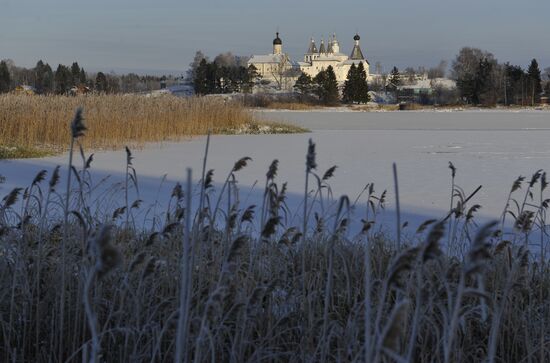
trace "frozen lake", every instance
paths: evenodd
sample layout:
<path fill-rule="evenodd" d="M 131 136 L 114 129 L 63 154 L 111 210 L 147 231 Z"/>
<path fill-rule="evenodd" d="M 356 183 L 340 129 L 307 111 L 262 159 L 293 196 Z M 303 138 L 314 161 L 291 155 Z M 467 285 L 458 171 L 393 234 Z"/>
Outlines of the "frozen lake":
<path fill-rule="evenodd" d="M 483 205 L 478 215 L 483 218 L 499 218 L 513 182 L 520 174 L 529 178 L 537 169 L 550 169 L 550 112 L 538 111 L 384 112 L 356 112 L 316 111 L 310 112 L 271 111 L 262 113 L 269 119 L 284 120 L 309 128 L 312 133 L 292 135 L 266 135 L 212 136 L 207 169 L 215 169 L 215 181 L 222 182 L 237 159 L 249 155 L 253 160 L 248 166 L 237 174 L 243 204 L 257 204 L 262 191 L 266 171 L 273 158 L 281 161 L 277 181 L 287 181 L 291 200 L 297 201 L 303 194 L 305 159 L 308 138 L 312 138 L 317 146 L 318 173 L 322 175 L 332 165 L 339 166 L 330 184 L 335 195 L 347 194 L 352 201 L 359 195 L 367 183 L 374 183 L 377 194 L 388 189 L 387 205 L 389 214 L 394 205 L 392 163 L 397 163 L 402 211 L 405 219 L 415 223 L 429 217 L 443 217 L 449 209 L 451 174 L 448 164 L 452 162 L 457 169 L 456 183 L 468 194 L 482 184 L 482 189 L 470 202 Z M 166 201 L 175 182 L 183 181 L 186 167 L 193 167 L 195 179 L 199 179 L 206 137 L 201 137 L 183 142 L 149 146 L 142 150 L 134 150 L 134 164 L 140 180 L 140 198 L 151 204 L 157 197 L 163 175 L 167 174 L 167 181 L 162 185 L 159 202 Z M 0 173 L 6 177 L 6 183 L 0 186 L 0 194 L 5 194 L 13 187 L 27 185 L 41 168 L 51 170 L 57 165 L 66 166 L 67 155 L 46 158 L 10 161 L 0 161 Z M 110 184 L 124 180 L 125 151 L 113 152 L 96 152 L 92 169 L 96 180 L 111 174 Z"/>
<path fill-rule="evenodd" d="M 550 110 L 471 110 L 411 111 L 389 112 L 354 112 L 343 109 L 329 109 L 317 111 L 263 111 L 258 113 L 272 119 L 283 120 L 314 130 L 447 130 L 451 131 L 458 130 L 550 130 Z"/>

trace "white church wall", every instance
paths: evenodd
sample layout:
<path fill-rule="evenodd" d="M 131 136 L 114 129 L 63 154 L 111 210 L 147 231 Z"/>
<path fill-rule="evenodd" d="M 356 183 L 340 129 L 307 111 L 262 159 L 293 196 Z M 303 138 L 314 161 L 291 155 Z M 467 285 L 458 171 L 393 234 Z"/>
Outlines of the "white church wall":
<path fill-rule="evenodd" d="M 298 74 L 302 72 L 313 78 L 321 71 L 327 69 L 330 65 L 334 70 L 337 81 L 342 84 L 346 79 L 352 63 L 357 65 L 362 62 L 368 79 L 370 78 L 369 65 L 367 61 L 358 59 L 353 61 L 345 54 L 339 53 L 340 49 L 339 44 L 334 35 L 333 39 L 327 48 L 332 50 L 332 53 L 306 53 L 304 56 L 304 62 L 296 63 L 291 62 L 288 56 L 283 51 L 282 44 L 273 44 L 273 53 L 268 55 L 253 56 L 248 62 L 257 68 L 259 74 L 264 80 L 275 81 L 282 84 L 281 79 L 284 79 L 284 88 L 293 88 L 287 84 L 296 81 L 297 76 L 287 77 L 281 77 L 281 73 L 293 72 Z M 359 39 L 355 39 L 355 45 L 359 46 Z M 282 61 L 278 59 L 282 54 L 285 58 Z M 279 38 L 277 33 L 277 40 L 282 43 Z"/>

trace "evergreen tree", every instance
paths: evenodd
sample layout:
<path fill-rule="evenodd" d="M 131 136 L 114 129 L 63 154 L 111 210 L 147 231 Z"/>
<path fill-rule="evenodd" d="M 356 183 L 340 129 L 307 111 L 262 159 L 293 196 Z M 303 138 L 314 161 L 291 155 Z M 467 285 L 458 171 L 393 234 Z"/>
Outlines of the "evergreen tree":
<path fill-rule="evenodd" d="M 86 85 L 87 81 L 87 77 L 84 68 L 81 68 L 79 76 L 78 81 L 79 84 Z"/>
<path fill-rule="evenodd" d="M 201 50 L 197 50 L 193 60 L 189 65 L 189 67 L 186 73 L 186 79 L 193 84 L 196 77 L 196 72 L 202 61 L 205 60 L 207 64 L 208 62 L 208 58 Z"/>
<path fill-rule="evenodd" d="M 71 72 L 68 67 L 63 65 L 59 64 L 54 76 L 55 84 L 55 94 L 65 94 L 72 86 L 72 76 Z"/>
<path fill-rule="evenodd" d="M 71 67 L 72 81 L 72 86 L 78 85 L 80 82 L 80 68 L 77 62 L 74 62 Z"/>
<path fill-rule="evenodd" d="M 209 93 L 208 77 L 208 64 L 207 60 L 203 58 L 200 62 L 198 67 L 195 69 L 194 74 L 193 84 L 194 88 L 196 94 L 200 95 L 204 95 Z"/>
<path fill-rule="evenodd" d="M 327 75 L 325 70 L 321 70 L 313 79 L 313 93 L 318 97 L 319 101 L 323 102 L 323 101 L 326 97 L 326 90 L 324 86 L 326 82 Z"/>
<path fill-rule="evenodd" d="M 488 104 L 496 104 L 496 98 L 494 92 L 495 86 L 493 82 L 493 77 L 497 63 L 493 61 L 486 57 L 485 57 L 480 60 L 477 74 L 476 75 L 476 88 L 479 93 L 477 95 L 477 99 L 475 103 Z"/>
<path fill-rule="evenodd" d="M 253 88 L 256 83 L 261 77 L 258 72 L 257 68 L 252 64 L 250 64 L 246 70 L 243 81 L 243 86 L 242 91 L 245 93 L 251 93 L 253 90 Z"/>
<path fill-rule="evenodd" d="M 34 85 L 35 89 L 39 92 L 43 92 L 43 82 L 45 74 L 45 66 L 42 60 L 39 60 L 36 65 L 34 69 L 35 77 L 34 76 L 35 81 Z"/>
<path fill-rule="evenodd" d="M 232 83 L 232 77 L 230 68 L 226 66 L 219 66 L 215 61 L 214 63 L 218 66 L 217 71 L 216 78 L 218 81 L 219 85 L 219 89 L 218 93 L 223 93 L 221 94 L 230 93 L 232 88 L 233 88 Z"/>
<path fill-rule="evenodd" d="M 8 93 L 11 87 L 11 76 L 6 62 L 1 60 L 0 65 L 0 93 Z"/>
<path fill-rule="evenodd" d="M 255 66 L 253 70 L 249 67 L 240 66 L 236 66 L 233 70 L 232 75 L 232 79 L 233 85 L 235 92 L 250 93 L 252 92 L 253 87 L 255 83 L 255 79 L 254 74 L 256 71 Z"/>
<path fill-rule="evenodd" d="M 520 103 L 522 99 L 522 94 L 524 91 L 523 86 L 526 77 L 523 69 L 519 66 L 512 65 L 509 63 L 504 63 L 504 75 L 505 79 L 504 86 L 504 105 L 516 104 Z"/>
<path fill-rule="evenodd" d="M 97 77 L 96 75 L 95 87 L 96 91 L 101 92 L 107 92 L 108 87 L 106 75 L 102 72 L 98 72 Z"/>
<path fill-rule="evenodd" d="M 239 92 L 243 89 L 241 88 L 246 76 L 246 68 L 235 65 L 236 66 L 226 66 L 222 67 L 223 69 L 224 85 L 224 93 L 235 93 Z"/>
<path fill-rule="evenodd" d="M 302 72 L 300 76 L 298 78 L 294 86 L 293 87 L 297 93 L 298 93 L 301 100 L 303 101 L 306 97 L 312 93 L 313 89 L 313 81 L 311 77 L 307 74 Z"/>
<path fill-rule="evenodd" d="M 224 67 L 219 68 L 215 62 L 208 63 L 205 58 L 200 62 L 199 67 L 195 70 L 194 88 L 196 93 L 200 95 L 218 93 L 222 93 L 222 81 L 225 82 L 224 77 L 228 71 L 222 68 Z"/>
<path fill-rule="evenodd" d="M 52 69 L 48 63 L 46 63 L 43 70 L 42 87 L 42 92 L 48 94 L 53 92 L 54 90 L 54 73 Z"/>
<path fill-rule="evenodd" d="M 216 94 L 221 93 L 221 86 L 222 70 L 218 66 L 216 62 L 210 62 L 207 67 L 206 79 L 207 83 L 207 94 Z"/>
<path fill-rule="evenodd" d="M 326 84 L 325 82 L 326 95 L 325 104 L 330 105 L 334 105 L 339 104 L 340 98 L 337 79 L 332 66 L 328 66 L 326 73 Z"/>
<path fill-rule="evenodd" d="M 394 66 L 392 70 L 388 79 L 388 89 L 392 92 L 394 93 L 395 100 L 397 103 L 398 93 L 398 88 L 401 84 L 401 77 L 398 68 Z"/>
<path fill-rule="evenodd" d="M 358 88 L 358 84 L 359 76 L 358 78 L 357 68 L 353 62 L 347 74 L 346 82 L 344 82 L 343 91 L 343 103 L 352 103 L 357 101 Z"/>
<path fill-rule="evenodd" d="M 232 68 L 231 74 L 232 82 L 232 87 L 236 93 L 250 93 L 245 91 L 246 85 L 248 81 L 248 71 L 246 67 L 242 66 L 236 66 Z"/>
<path fill-rule="evenodd" d="M 36 65 L 34 69 L 34 77 L 35 81 L 34 86 L 36 90 L 40 93 L 48 94 L 52 92 L 53 90 L 54 75 L 52 70 L 49 64 L 44 64 L 42 60 L 39 60 Z"/>
<path fill-rule="evenodd" d="M 354 62 L 348 72 L 347 78 L 344 84 L 343 93 L 343 101 L 347 103 L 365 103 L 369 101 L 368 87 L 366 71 L 365 70 L 362 62 L 361 61 L 357 67 Z"/>
<path fill-rule="evenodd" d="M 250 64 L 247 69 L 248 71 L 248 76 L 250 79 L 255 81 L 256 79 L 261 78 L 261 75 L 259 73 L 257 67 L 252 64 Z"/>
<path fill-rule="evenodd" d="M 360 62 L 357 68 L 357 90 L 356 101 L 359 103 L 366 103 L 370 100 L 369 91 L 366 72 L 362 62 Z"/>
<path fill-rule="evenodd" d="M 247 75 L 247 69 L 242 66 L 237 66 L 233 67 L 230 67 L 229 70 L 231 85 L 230 87 L 231 91 L 236 93 L 243 92 L 244 86 L 245 81 L 246 83 Z"/>
<path fill-rule="evenodd" d="M 256 67 L 252 65 L 248 67 L 243 66 L 243 62 L 239 64 L 235 62 L 229 63 L 221 60 L 221 56 L 218 56 L 218 62 L 214 61 L 209 63 L 204 57 L 194 71 L 193 86 L 196 94 L 201 95 L 223 93 L 228 93 L 241 92 L 248 93 L 252 92 L 253 87 L 259 77 Z"/>
<path fill-rule="evenodd" d="M 242 91 L 242 87 L 246 78 L 247 73 L 245 67 L 235 65 L 233 66 L 225 66 L 221 67 L 222 69 L 223 85 L 224 85 L 222 93 L 237 93 Z"/>
<path fill-rule="evenodd" d="M 538 65 L 536 59 L 533 59 L 528 69 L 527 74 L 529 86 L 528 91 L 529 89 L 529 97 L 531 100 L 531 105 L 538 103 L 540 103 L 540 95 L 542 92 L 542 87 L 541 72 Z"/>
<path fill-rule="evenodd" d="M 339 101 L 339 94 L 338 85 L 334 71 L 331 65 L 327 69 L 322 71 L 317 74 L 313 80 L 315 84 L 314 92 L 318 97 L 321 102 L 326 105 L 336 105 Z"/>

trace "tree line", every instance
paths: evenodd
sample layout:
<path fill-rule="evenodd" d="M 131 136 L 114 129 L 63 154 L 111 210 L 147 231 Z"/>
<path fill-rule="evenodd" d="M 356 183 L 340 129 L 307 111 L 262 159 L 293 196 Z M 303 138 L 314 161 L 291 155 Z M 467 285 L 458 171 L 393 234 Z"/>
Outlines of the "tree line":
<path fill-rule="evenodd" d="M 230 52 L 222 53 L 216 56 L 212 62 L 203 52 L 199 50 L 190 64 L 187 73 L 187 81 L 191 82 L 197 95 L 235 93 L 251 93 L 255 86 L 270 83 L 262 79 L 254 65 L 247 65 L 248 57 L 242 57 L 234 55 Z M 341 97 L 334 69 L 330 66 L 319 72 L 314 78 L 302 72 L 293 87 L 302 102 L 317 102 L 328 105 L 335 105 L 341 102 L 352 103 L 361 103 L 369 101 L 367 77 L 363 64 L 357 65 L 353 64 L 348 73 L 346 82 L 343 89 L 343 96 Z"/>
<path fill-rule="evenodd" d="M 328 67 L 313 77 L 303 73 L 292 77 L 293 89 L 300 101 L 315 102 L 330 105 L 341 103 L 364 103 L 369 101 L 369 90 L 392 96 L 393 100 L 429 104 L 445 104 L 462 103 L 476 105 L 534 105 L 540 103 L 542 95 L 550 96 L 550 67 L 542 72 L 536 59 L 532 60 L 526 68 L 509 63 L 501 63 L 489 52 L 477 48 L 463 47 L 452 63 L 449 75 L 456 83 L 456 89 L 446 89 L 438 85 L 435 80 L 447 74 L 447 63 L 443 61 L 436 67 L 428 69 L 407 67 L 402 73 L 394 66 L 389 74 L 383 74 L 367 83 L 367 76 L 362 63 L 352 65 L 342 86 L 337 85 L 333 67 Z M 0 93 L 9 92 L 19 85 L 31 85 L 38 94 L 66 94 L 74 87 L 86 86 L 88 90 L 103 93 L 124 93 L 145 92 L 158 89 L 161 82 L 169 80 L 176 81 L 175 77 L 142 76 L 132 73 L 121 75 L 101 72 L 88 73 L 76 61 L 70 66 L 59 64 L 55 70 L 49 64 L 39 60 L 33 68 L 17 67 L 12 60 L 2 60 L 0 64 Z M 193 85 L 196 94 L 251 93 L 255 86 L 268 83 L 268 80 L 262 80 L 254 66 L 247 66 L 248 57 L 235 56 L 231 52 L 221 53 L 211 61 L 199 50 L 188 70 L 186 80 Z M 423 89 L 419 94 L 412 94 L 412 90 L 401 86 L 415 83 L 421 71 L 432 81 L 430 90 Z M 381 72 L 381 65 L 376 63 L 375 72 Z"/>
<path fill-rule="evenodd" d="M 323 86 L 327 75 L 332 73 L 332 69 L 323 71 L 313 79 L 303 73 L 298 79 L 294 88 L 302 100 L 307 95 L 315 94 L 321 103 L 363 103 L 369 101 L 369 88 L 375 92 L 392 95 L 394 102 L 412 102 L 426 104 L 465 104 L 491 106 L 499 104 L 508 106 L 513 105 L 532 106 L 540 103 L 543 95 L 550 96 L 550 67 L 542 72 L 536 59 L 532 59 L 529 65 L 524 69 L 520 66 L 507 63 L 500 64 L 491 53 L 475 48 L 463 47 L 451 65 L 450 78 L 456 82 L 456 89 L 450 89 L 443 86 L 436 81 L 445 77 L 447 63 L 442 60 L 438 66 L 425 71 L 423 68 L 418 70 L 408 67 L 402 74 L 395 65 L 389 74 L 383 74 L 368 85 L 362 64 L 352 66 L 343 85 L 340 100 L 338 93 Z M 423 76 L 429 80 L 430 89 L 421 89 L 416 95 L 411 88 L 407 89 L 404 85 L 414 85 L 419 73 L 424 70 Z M 545 73 L 546 81 L 542 80 Z M 332 95 L 327 97 L 327 93 Z"/>
<path fill-rule="evenodd" d="M 375 67 L 378 76 L 367 82 L 367 76 L 362 63 L 352 65 L 342 86 L 337 83 L 332 66 L 323 70 L 313 77 L 304 73 L 289 76 L 295 82 L 293 88 L 295 94 L 300 102 L 313 102 L 330 105 L 341 103 L 365 103 L 369 101 L 369 90 L 389 96 L 386 100 L 427 104 L 518 105 L 534 105 L 540 103 L 542 94 L 550 95 L 550 81 L 545 82 L 537 61 L 534 58 L 525 70 L 520 66 L 508 63 L 500 64 L 491 53 L 475 48 L 466 47 L 461 49 L 451 65 L 449 73 L 447 61 L 441 61 L 436 67 L 415 69 L 407 66 L 402 73 L 396 66 L 392 68 L 389 74 L 381 73 L 381 66 L 378 62 Z M 262 80 L 253 66 L 247 67 L 247 57 L 238 57 L 229 52 L 220 54 L 211 61 L 199 50 L 190 66 L 187 78 L 194 86 L 195 92 L 199 95 L 221 93 L 250 93 L 256 85 L 269 83 L 268 79 Z M 428 85 L 417 89 L 407 86 L 416 84 L 420 80 L 429 81 Z M 447 75 L 456 82 L 456 88 L 442 83 Z M 550 67 L 545 73 L 550 79 Z"/>
<path fill-rule="evenodd" d="M 253 88 L 260 80 L 256 67 L 247 65 L 248 58 L 244 57 L 234 56 L 231 52 L 221 53 L 212 61 L 200 51 L 197 51 L 193 61 L 189 66 L 187 74 L 187 80 L 193 84 L 195 93 L 199 95 L 214 94 L 243 93 L 251 93 Z"/>
<path fill-rule="evenodd" d="M 240 66 L 224 66 L 214 62 L 208 62 L 203 58 L 195 71 L 193 82 L 195 93 L 199 95 L 212 94 L 243 93 L 250 93 L 258 77 L 257 69 L 252 64 L 248 67 Z"/>
<path fill-rule="evenodd" d="M 498 104 L 509 105 L 534 105 L 540 103 L 543 89 L 542 73 L 536 59 L 532 60 L 525 70 L 520 66 L 508 63 L 500 64 L 492 53 L 475 48 L 466 47 L 461 49 L 452 65 L 452 76 L 456 81 L 461 101 L 468 104 L 485 105 L 494 105 Z M 550 96 L 550 82 L 546 82 L 545 93 Z M 547 74 L 550 75 L 550 69 L 546 69 Z"/>
<path fill-rule="evenodd" d="M 301 73 L 294 86 L 294 89 L 298 94 L 301 101 L 310 101 L 313 96 L 319 103 L 327 105 L 335 105 L 341 102 L 348 103 L 365 103 L 369 101 L 369 91 L 366 72 L 362 63 L 360 63 L 356 66 L 353 62 L 348 72 L 347 77 L 342 89 L 342 98 L 340 94 L 338 83 L 332 66 L 328 66 L 326 70 L 322 70 L 313 78 L 309 75 L 305 73 Z"/>
<path fill-rule="evenodd" d="M 160 88 L 160 82 L 173 77 L 169 76 L 141 76 L 134 73 L 119 75 L 112 73 L 99 72 L 95 73 L 87 73 L 76 61 L 70 66 L 59 64 L 55 70 L 47 63 L 39 60 L 33 68 L 18 67 L 12 60 L 1 60 L 0 65 L 0 93 L 10 92 L 18 86 L 23 85 L 31 86 L 38 94 L 55 94 L 59 95 L 66 94 L 74 87 L 87 87 L 86 91 L 94 91 L 100 93 L 114 94 L 119 93 L 130 93 L 151 91 Z"/>

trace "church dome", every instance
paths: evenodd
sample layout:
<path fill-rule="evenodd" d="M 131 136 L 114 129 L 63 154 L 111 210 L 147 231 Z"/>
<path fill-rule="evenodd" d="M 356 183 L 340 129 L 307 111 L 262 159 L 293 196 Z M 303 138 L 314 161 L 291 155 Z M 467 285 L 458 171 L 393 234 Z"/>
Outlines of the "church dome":
<path fill-rule="evenodd" d="M 276 37 L 273 41 L 273 45 L 282 45 L 282 41 L 279 37 L 279 32 L 276 33 Z"/>
<path fill-rule="evenodd" d="M 360 40 L 360 36 L 357 34 L 356 34 L 353 39 L 356 41 L 359 41 Z"/>

